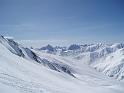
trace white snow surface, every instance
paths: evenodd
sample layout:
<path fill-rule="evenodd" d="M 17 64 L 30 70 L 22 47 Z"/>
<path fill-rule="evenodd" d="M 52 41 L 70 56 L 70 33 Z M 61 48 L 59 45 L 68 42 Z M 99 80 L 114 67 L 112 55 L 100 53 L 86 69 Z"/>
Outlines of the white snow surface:
<path fill-rule="evenodd" d="M 11 47 L 9 48 L 4 46 L 8 46 L 8 44 L 5 45 L 5 44 L 0 43 L 0 93 L 84 93 L 82 92 L 89 93 L 124 93 L 124 88 L 123 90 L 124 83 L 112 78 L 105 76 L 104 74 L 97 71 L 89 65 L 85 64 L 79 60 L 75 59 L 71 57 L 65 57 L 51 54 L 45 53 L 41 53 L 43 52 L 33 50 L 33 52 L 37 54 L 41 59 L 45 59 L 52 63 L 51 64 L 55 62 L 55 63 L 64 65 L 69 66 L 71 70 L 70 70 L 74 75 L 75 77 L 72 76 L 64 72 L 59 72 L 51 69 L 35 61 L 30 59 L 30 58 L 19 56 L 16 53 L 13 49 L 14 53 L 9 50 Z M 116 53 L 120 59 L 120 54 L 123 50 L 120 50 Z M 97 66 L 101 64 L 94 64 L 93 66 L 97 67 Z M 106 58 L 106 62 L 110 58 Z M 112 64 L 114 66 L 116 62 Z M 24 55 L 26 54 L 23 51 Z M 119 55 L 117 54 L 119 51 Z M 103 66 L 101 68 L 105 66 L 103 64 Z M 119 60 L 118 58 L 117 61 Z"/>

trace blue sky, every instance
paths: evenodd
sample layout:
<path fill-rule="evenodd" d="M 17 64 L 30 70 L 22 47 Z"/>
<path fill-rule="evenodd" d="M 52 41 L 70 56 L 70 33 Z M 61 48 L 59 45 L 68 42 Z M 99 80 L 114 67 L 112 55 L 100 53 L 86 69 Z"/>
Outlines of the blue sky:
<path fill-rule="evenodd" d="M 3 35 L 8 36 L 12 36 L 16 39 L 20 40 L 21 39 L 25 39 L 44 40 L 60 40 L 75 41 L 82 42 L 80 41 L 87 42 L 123 42 L 124 40 L 124 0 L 0 0 L 0 33 Z"/>

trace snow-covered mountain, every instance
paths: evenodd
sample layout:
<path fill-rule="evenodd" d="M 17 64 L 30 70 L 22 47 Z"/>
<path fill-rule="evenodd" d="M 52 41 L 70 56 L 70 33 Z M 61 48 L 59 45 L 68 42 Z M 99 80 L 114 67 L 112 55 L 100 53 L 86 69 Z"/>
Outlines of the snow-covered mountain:
<path fill-rule="evenodd" d="M 110 44 L 103 44 L 99 43 L 101 44 L 90 44 L 78 45 L 74 44 L 69 46 L 69 47 L 64 48 L 64 50 L 61 46 L 59 49 L 55 47 L 54 48 L 53 50 L 57 50 L 52 52 L 55 52 L 52 54 L 57 54 L 59 53 L 60 56 L 68 57 L 66 56 L 73 58 L 71 59 L 75 59 L 81 62 L 82 63 L 88 64 L 89 65 L 99 71 L 102 72 L 111 77 L 113 77 L 119 80 L 123 80 L 124 78 L 124 65 L 123 67 L 124 61 L 124 44 L 120 43 Z M 42 50 L 39 51 L 43 52 Z M 47 53 L 49 53 L 48 50 Z M 61 52 L 57 52 L 58 51 L 59 51 Z M 47 47 L 46 48 L 47 50 Z"/>
<path fill-rule="evenodd" d="M 98 45 L 93 45 L 89 47 L 87 47 L 85 51 L 82 53 L 81 53 L 75 57 L 77 60 L 81 60 L 81 61 L 86 63 L 93 67 L 99 71 L 102 72 L 111 77 L 113 77 L 119 80 L 123 80 L 124 78 L 124 66 L 123 68 L 124 60 L 124 50 L 123 52 L 124 48 L 124 44 L 118 43 L 119 44 L 105 45 L 100 45 L 100 47 L 98 43 Z"/>
<path fill-rule="evenodd" d="M 16 42 L 14 40 L 5 38 L 2 36 L 0 36 L 0 92 L 3 93 L 80 93 L 84 92 L 89 93 L 124 93 L 124 88 L 123 90 L 124 83 L 114 79 L 112 77 L 108 77 L 101 73 L 95 70 L 96 69 L 105 73 L 107 70 L 108 72 L 109 73 L 113 71 L 108 71 L 108 69 L 110 69 L 116 66 L 120 67 L 120 71 L 117 71 L 118 74 L 114 73 L 113 72 L 114 76 L 119 76 L 118 79 L 123 76 L 123 65 L 118 65 L 123 63 L 123 50 L 122 45 L 119 44 L 115 45 L 105 45 L 99 44 L 99 46 L 95 45 L 80 45 L 79 47 L 74 45 L 68 48 L 64 47 L 53 47 L 54 53 L 50 52 L 42 52 L 48 48 L 52 47 L 48 46 L 42 50 L 36 49 L 31 49 L 24 47 Z M 112 49 L 111 51 L 107 52 L 104 51 L 101 55 L 102 56 L 95 57 L 88 56 L 90 55 L 102 53 L 100 52 L 103 51 L 106 46 L 107 46 Z M 92 58 L 97 58 L 93 60 L 88 60 Z M 87 57 L 88 61 L 84 61 Z M 105 63 L 108 67 L 104 66 Z M 74 53 L 74 55 L 72 54 L 70 53 Z M 113 61 L 112 63 L 110 62 Z"/>

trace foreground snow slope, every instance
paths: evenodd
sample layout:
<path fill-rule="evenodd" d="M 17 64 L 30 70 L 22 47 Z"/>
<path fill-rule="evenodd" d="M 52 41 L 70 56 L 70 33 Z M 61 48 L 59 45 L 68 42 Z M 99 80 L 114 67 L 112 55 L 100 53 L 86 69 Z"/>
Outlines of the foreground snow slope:
<path fill-rule="evenodd" d="M 45 58 L 51 62 L 55 61 L 58 62 L 65 63 L 72 68 L 73 68 L 73 71 L 76 78 L 73 77 L 63 72 L 63 73 L 58 72 L 54 70 L 47 68 L 43 65 L 31 60 L 26 59 L 20 56 L 14 54 L 9 50 L 4 45 L 0 43 L 0 89 L 1 93 L 80 93 L 84 92 L 89 93 L 124 93 L 124 89 L 123 88 L 124 84 L 115 80 L 108 78 L 100 73 L 91 68 L 87 65 L 79 63 L 78 61 L 72 60 L 68 58 L 65 58 L 54 55 L 41 53 L 35 51 L 41 58 Z"/>

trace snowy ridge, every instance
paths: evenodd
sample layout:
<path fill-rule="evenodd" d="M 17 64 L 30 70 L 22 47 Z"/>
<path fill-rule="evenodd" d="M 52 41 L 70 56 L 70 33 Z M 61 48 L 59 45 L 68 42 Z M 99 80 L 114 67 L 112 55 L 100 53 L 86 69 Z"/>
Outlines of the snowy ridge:
<path fill-rule="evenodd" d="M 0 43 L 2 44 L 9 50 L 13 53 L 19 56 L 24 56 L 24 55 L 21 50 L 18 46 L 18 44 L 12 40 L 8 39 L 6 39 L 2 36 L 0 36 Z"/>
<path fill-rule="evenodd" d="M 70 67 L 68 66 L 65 65 L 67 64 L 60 64 L 56 62 L 51 62 L 44 58 L 41 59 L 39 56 L 30 49 L 28 48 L 26 48 L 20 45 L 14 41 L 9 39 L 7 39 L 2 36 L 0 36 L 0 43 L 4 45 L 8 50 L 14 54 L 15 54 L 21 57 L 25 58 L 29 60 L 33 60 L 45 66 L 50 68 L 51 69 L 56 71 L 61 72 L 61 71 L 66 73 L 74 77 L 74 76 L 70 70 Z"/>

